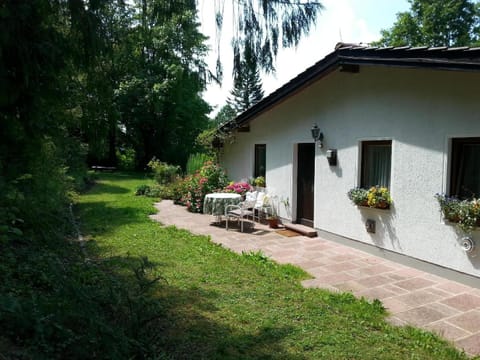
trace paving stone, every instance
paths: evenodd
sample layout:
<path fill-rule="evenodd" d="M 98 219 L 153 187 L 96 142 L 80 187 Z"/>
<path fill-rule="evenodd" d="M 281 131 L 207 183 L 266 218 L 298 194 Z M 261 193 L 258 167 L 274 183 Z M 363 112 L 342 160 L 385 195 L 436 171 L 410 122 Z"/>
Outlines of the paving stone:
<path fill-rule="evenodd" d="M 436 288 L 449 292 L 453 294 L 458 294 L 462 293 L 469 292 L 470 288 L 468 286 L 451 281 L 447 281 L 443 283 L 436 286 Z"/>
<path fill-rule="evenodd" d="M 395 283 L 396 286 L 409 290 L 413 291 L 414 290 L 420 289 L 434 285 L 434 282 L 432 281 L 421 278 L 411 278 L 411 279 L 400 281 Z"/>
<path fill-rule="evenodd" d="M 412 307 L 405 303 L 400 301 L 394 297 L 390 297 L 382 300 L 382 303 L 389 313 L 394 314 L 406 311 L 412 308 Z"/>
<path fill-rule="evenodd" d="M 423 326 L 430 323 L 437 321 L 443 318 L 443 314 L 436 310 L 428 306 L 423 306 L 415 308 L 402 312 L 396 314 L 396 316 L 402 320 L 403 320 L 410 324 L 418 326 Z"/>
<path fill-rule="evenodd" d="M 339 262 L 341 263 L 337 263 L 324 266 L 325 269 L 334 272 L 339 272 L 351 270 L 358 269 L 359 266 L 353 262 Z"/>
<path fill-rule="evenodd" d="M 459 310 L 466 311 L 475 309 L 480 307 L 480 297 L 475 295 L 467 294 L 461 294 L 449 298 L 442 301 L 442 303 Z"/>
<path fill-rule="evenodd" d="M 395 295 L 394 293 L 385 289 L 381 287 L 377 287 L 375 288 L 371 288 L 363 291 L 357 292 L 358 296 L 364 297 L 371 300 L 379 299 L 380 300 L 385 299 L 391 297 Z"/>
<path fill-rule="evenodd" d="M 456 341 L 457 346 L 464 349 L 464 350 L 467 354 L 472 356 L 480 354 L 480 334 L 475 334 L 469 337 Z"/>
<path fill-rule="evenodd" d="M 366 289 L 366 287 L 365 286 L 360 284 L 356 281 L 355 280 L 351 280 L 343 283 L 336 284 L 335 287 L 341 290 L 346 291 L 352 292 L 354 293 L 362 291 Z"/>
<path fill-rule="evenodd" d="M 397 296 L 396 299 L 403 302 L 409 306 L 414 307 L 423 305 L 431 303 L 436 301 L 437 300 L 437 296 L 428 292 L 424 290 L 416 290 L 418 291 L 408 292 L 403 295 Z"/>
<path fill-rule="evenodd" d="M 451 340 L 455 340 L 459 339 L 464 338 L 470 335 L 470 333 L 463 330 L 447 322 L 443 321 L 439 321 L 434 323 L 433 323 L 426 326 L 426 329 L 434 332 L 443 337 Z"/>
<path fill-rule="evenodd" d="M 480 311 L 474 310 L 475 311 L 470 311 L 448 319 L 448 322 L 458 327 L 466 330 L 472 333 L 480 332 Z"/>
<path fill-rule="evenodd" d="M 381 285 L 386 284 L 391 281 L 391 280 L 386 277 L 382 275 L 378 275 L 376 276 L 372 276 L 363 278 L 356 280 L 359 284 L 361 284 L 367 287 L 376 287 Z"/>

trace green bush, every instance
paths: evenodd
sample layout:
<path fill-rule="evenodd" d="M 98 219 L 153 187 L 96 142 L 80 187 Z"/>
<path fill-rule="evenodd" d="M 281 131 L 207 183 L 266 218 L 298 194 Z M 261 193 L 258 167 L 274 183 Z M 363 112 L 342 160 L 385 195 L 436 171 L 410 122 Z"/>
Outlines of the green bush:
<path fill-rule="evenodd" d="M 177 203 L 185 205 L 190 212 L 203 212 L 203 204 L 205 195 L 213 192 L 220 191 L 229 184 L 228 178 L 223 168 L 211 161 L 207 161 L 201 169 L 195 175 L 189 175 L 174 185 L 174 199 Z"/>
<path fill-rule="evenodd" d="M 190 155 L 186 165 L 186 172 L 189 176 L 194 174 L 201 169 L 204 164 L 208 161 L 212 161 L 212 157 L 206 154 L 202 153 L 195 153 L 197 154 L 192 154 Z"/>
<path fill-rule="evenodd" d="M 118 168 L 122 170 L 125 170 L 130 171 L 135 169 L 136 161 L 136 154 L 135 150 L 131 148 L 126 148 L 128 149 L 121 150 L 117 150 L 116 153 L 117 158 L 118 162 Z"/>
<path fill-rule="evenodd" d="M 169 184 L 173 182 L 179 174 L 180 170 L 180 166 L 171 165 L 160 161 L 154 157 L 147 165 L 154 173 L 154 178 L 158 184 L 163 185 Z"/>

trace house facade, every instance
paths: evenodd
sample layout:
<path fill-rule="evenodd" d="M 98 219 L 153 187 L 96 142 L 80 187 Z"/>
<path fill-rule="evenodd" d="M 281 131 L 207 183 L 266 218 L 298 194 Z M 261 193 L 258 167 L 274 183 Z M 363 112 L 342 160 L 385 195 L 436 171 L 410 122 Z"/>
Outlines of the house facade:
<path fill-rule="evenodd" d="M 352 241 L 363 243 L 480 278 L 480 231 L 475 230 L 468 235 L 476 247 L 468 253 L 463 246 L 464 233 L 443 218 L 435 193 L 480 197 L 480 113 L 479 98 L 480 76 L 480 49 L 460 48 L 373 48 L 339 44 L 335 51 L 220 129 L 229 134 L 221 151 L 221 162 L 232 179 L 238 180 L 265 174 L 267 188 L 280 199 L 280 215 L 285 221 L 298 222 Z M 368 188 L 373 185 L 387 186 L 394 201 L 388 210 L 355 206 L 346 195 L 354 187 Z M 311 130 L 316 124 L 323 135 L 322 141 L 313 141 Z"/>

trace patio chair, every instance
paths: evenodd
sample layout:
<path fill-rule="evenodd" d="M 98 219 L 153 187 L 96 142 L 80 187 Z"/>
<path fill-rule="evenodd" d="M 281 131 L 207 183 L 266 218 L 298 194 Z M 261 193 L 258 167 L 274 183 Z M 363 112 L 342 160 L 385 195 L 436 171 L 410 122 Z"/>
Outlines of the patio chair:
<path fill-rule="evenodd" d="M 246 195 L 245 201 L 244 201 L 237 205 L 227 205 L 225 209 L 226 225 L 226 230 L 228 231 L 229 220 L 233 218 L 240 222 L 241 233 L 243 231 L 243 222 L 246 217 L 251 216 L 254 218 L 254 207 L 256 203 L 257 199 L 257 194 L 259 194 L 255 191 L 253 192 L 247 192 Z"/>
<path fill-rule="evenodd" d="M 262 214 L 267 213 L 269 212 L 269 208 L 271 211 L 271 206 L 265 203 L 265 201 L 266 193 L 262 191 L 259 191 L 257 195 L 256 201 L 254 206 L 253 209 L 254 212 L 253 217 L 253 221 L 255 221 L 255 215 L 256 213 L 257 221 L 260 222 L 260 218 Z"/>

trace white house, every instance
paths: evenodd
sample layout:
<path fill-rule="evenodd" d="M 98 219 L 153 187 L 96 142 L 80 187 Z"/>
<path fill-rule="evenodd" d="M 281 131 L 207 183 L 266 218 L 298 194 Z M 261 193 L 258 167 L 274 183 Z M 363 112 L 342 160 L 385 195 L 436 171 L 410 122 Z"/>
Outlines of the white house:
<path fill-rule="evenodd" d="M 268 189 L 273 189 L 280 198 L 288 199 L 288 209 L 281 205 L 280 214 L 284 221 L 298 222 L 315 228 L 322 234 L 332 234 L 352 244 L 366 244 L 376 251 L 399 254 L 473 277 L 480 277 L 480 231 L 474 231 L 471 236 L 478 246 L 471 252 L 466 252 L 461 245 L 462 234 L 454 225 L 444 221 L 435 193 L 454 194 L 455 189 L 465 189 L 475 196 L 480 196 L 480 48 L 440 48 L 418 47 L 377 48 L 340 43 L 334 51 L 220 129 L 231 134 L 221 150 L 221 162 L 233 180 L 265 174 Z M 390 190 L 393 203 L 389 210 L 385 210 L 354 206 L 346 195 L 353 187 L 368 187 L 375 184 L 386 185 Z M 322 147 L 311 136 L 312 125 L 317 125 L 323 135 Z M 366 223 L 373 224 L 376 228 L 367 230 Z"/>

